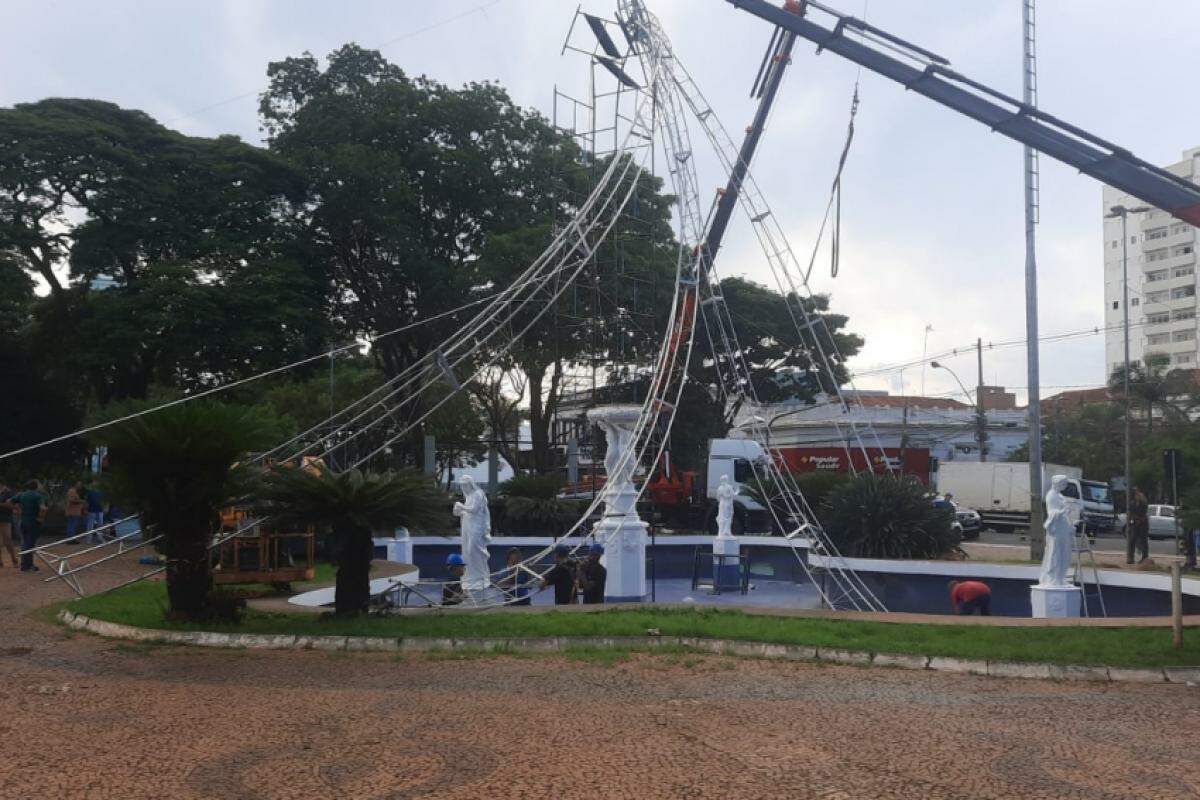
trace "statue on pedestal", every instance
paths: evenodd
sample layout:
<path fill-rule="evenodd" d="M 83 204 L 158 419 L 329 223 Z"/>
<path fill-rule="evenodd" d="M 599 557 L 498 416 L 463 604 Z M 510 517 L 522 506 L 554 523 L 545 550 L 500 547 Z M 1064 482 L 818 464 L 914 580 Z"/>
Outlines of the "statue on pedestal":
<path fill-rule="evenodd" d="M 1062 495 L 1069 482 L 1065 475 L 1054 475 L 1051 481 L 1051 487 L 1046 495 L 1045 550 L 1038 587 L 1068 588 L 1072 585 L 1067 582 L 1067 571 L 1071 561 L 1076 524 L 1079 514 L 1077 502 Z"/>
<path fill-rule="evenodd" d="M 458 479 L 464 501 L 454 503 L 453 514 L 461 519 L 461 551 L 466 567 L 462 585 L 468 591 L 482 591 L 488 587 L 490 572 L 488 546 L 491 540 L 490 531 L 490 515 L 486 494 L 478 487 L 470 476 L 463 476 Z"/>
<path fill-rule="evenodd" d="M 728 475 L 722 475 L 717 489 L 718 509 L 716 517 L 717 529 L 717 537 L 722 538 L 732 538 L 732 526 L 734 511 L 734 498 L 737 492 L 730 480 Z"/>

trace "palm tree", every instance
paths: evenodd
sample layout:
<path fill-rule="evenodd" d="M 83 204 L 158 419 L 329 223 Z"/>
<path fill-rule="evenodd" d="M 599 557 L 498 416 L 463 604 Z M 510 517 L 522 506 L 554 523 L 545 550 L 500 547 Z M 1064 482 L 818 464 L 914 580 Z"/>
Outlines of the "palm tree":
<path fill-rule="evenodd" d="M 369 572 L 374 549 L 371 535 L 374 530 L 402 525 L 412 528 L 436 526 L 449 521 L 448 498 L 424 475 L 412 470 L 375 473 L 353 469 L 338 473 L 323 467 L 302 469 L 293 467 L 280 469 L 269 475 L 258 493 L 266 511 L 276 520 L 329 527 L 339 542 L 335 596 L 335 614 L 356 615 L 368 610 L 370 594 Z"/>
<path fill-rule="evenodd" d="M 220 508 L 244 492 L 251 482 L 250 470 L 235 465 L 244 452 L 265 446 L 273 437 L 273 420 L 261 409 L 206 402 L 196 402 L 170 407 L 109 428 L 97 438 L 108 447 L 109 470 L 106 485 L 111 495 L 138 510 L 144 530 L 151 527 L 163 537 L 170 616 L 201 620 L 211 615 L 210 596 L 212 585 L 209 551 Z"/>
<path fill-rule="evenodd" d="M 1179 370 L 1167 370 L 1162 363 L 1149 358 L 1145 365 L 1131 365 L 1129 371 L 1129 390 L 1131 403 L 1144 406 L 1148 437 L 1153 435 L 1154 411 L 1161 410 L 1165 418 L 1176 420 L 1184 415 L 1178 403 L 1193 388 L 1188 372 Z M 1114 370 L 1109 381 L 1109 394 L 1116 398 L 1124 397 L 1125 368 L 1121 366 Z"/>

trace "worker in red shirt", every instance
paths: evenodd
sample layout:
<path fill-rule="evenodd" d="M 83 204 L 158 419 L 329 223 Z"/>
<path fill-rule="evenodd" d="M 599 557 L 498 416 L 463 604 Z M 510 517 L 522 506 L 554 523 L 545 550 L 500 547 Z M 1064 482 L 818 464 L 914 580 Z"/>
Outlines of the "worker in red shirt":
<path fill-rule="evenodd" d="M 955 611 L 958 615 L 972 615 L 977 609 L 981 616 L 990 616 L 990 603 L 991 591 L 988 585 L 980 581 L 951 581 L 949 585 L 952 604 Z"/>

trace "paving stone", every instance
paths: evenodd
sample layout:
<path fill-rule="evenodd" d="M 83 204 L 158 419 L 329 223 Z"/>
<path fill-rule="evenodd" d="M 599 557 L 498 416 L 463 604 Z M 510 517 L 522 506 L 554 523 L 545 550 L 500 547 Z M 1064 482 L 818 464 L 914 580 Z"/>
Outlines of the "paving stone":
<path fill-rule="evenodd" d="M 1091 682 L 1104 682 L 1109 681 L 1108 669 L 1104 667 L 1077 665 L 1050 665 L 1050 671 L 1052 678 L 1060 680 Z"/>
<path fill-rule="evenodd" d="M 904 654 L 876 653 L 871 664 L 875 666 L 882 666 L 921 670 L 929 667 L 929 657 L 921 655 Z"/>
<path fill-rule="evenodd" d="M 1200 668 L 1182 667 L 1168 667 L 1164 669 L 1164 673 L 1168 681 L 1172 683 L 1200 685 Z"/>
<path fill-rule="evenodd" d="M 817 648 L 817 656 L 819 660 L 845 664 L 865 665 L 871 662 L 872 654 L 864 651 L 853 651 L 841 649 L 823 648 Z"/>
<path fill-rule="evenodd" d="M 1050 666 L 1046 664 L 1034 664 L 1019 662 L 995 661 L 987 661 L 987 674 L 994 677 L 1011 678 L 1042 679 L 1050 679 L 1052 675 Z"/>
<path fill-rule="evenodd" d="M 930 657 L 928 668 L 935 671 L 981 675 L 988 675 L 988 665 L 986 661 L 940 657 Z"/>
<path fill-rule="evenodd" d="M 1116 682 L 1151 683 L 1162 683 L 1165 679 L 1162 669 L 1141 669 L 1108 667 L 1109 679 Z"/>

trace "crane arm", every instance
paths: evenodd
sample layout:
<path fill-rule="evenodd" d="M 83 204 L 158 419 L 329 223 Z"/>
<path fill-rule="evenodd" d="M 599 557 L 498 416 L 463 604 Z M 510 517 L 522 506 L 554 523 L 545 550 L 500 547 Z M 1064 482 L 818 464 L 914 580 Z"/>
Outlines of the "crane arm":
<path fill-rule="evenodd" d="M 947 60 L 866 23 L 810 0 L 803 5 L 829 14 L 834 21 L 832 29 L 763 0 L 725 0 L 732 5 L 817 44 L 819 51 L 828 50 L 988 126 L 993 130 L 1033 148 L 1111 186 L 1136 197 L 1193 225 L 1200 226 L 1200 187 L 1133 155 L 1132 153 L 1053 116 L 953 71 Z"/>

